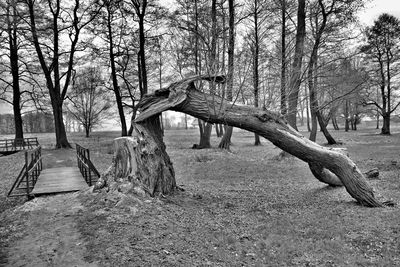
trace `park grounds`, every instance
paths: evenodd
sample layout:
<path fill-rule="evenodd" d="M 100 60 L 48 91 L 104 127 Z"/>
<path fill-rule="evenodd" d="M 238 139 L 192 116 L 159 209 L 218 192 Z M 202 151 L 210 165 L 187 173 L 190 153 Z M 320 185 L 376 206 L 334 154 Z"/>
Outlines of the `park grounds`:
<path fill-rule="evenodd" d="M 250 132 L 235 130 L 232 141 L 231 151 L 223 151 L 216 148 L 219 140 L 216 136 L 212 137 L 213 149 L 193 150 L 192 145 L 198 142 L 198 129 L 164 131 L 167 149 L 175 168 L 177 184 L 182 190 L 170 196 L 160 196 L 154 199 L 138 196 L 133 203 L 119 206 L 114 196 L 103 193 L 93 194 L 89 192 L 74 193 L 36 198 L 28 202 L 24 199 L 7 199 L 6 195 L 23 164 L 23 153 L 0 158 L 0 266 L 94 266 L 400 266 L 400 211 L 398 206 L 382 208 L 366 208 L 356 203 L 343 188 L 331 188 L 317 181 L 312 175 L 306 163 L 292 157 L 279 159 L 280 150 L 263 138 L 261 146 L 253 147 L 254 135 Z M 351 157 L 363 172 L 378 167 L 380 174 L 379 179 L 369 180 L 377 193 L 400 204 L 400 128 L 394 125 L 391 136 L 381 136 L 375 127 L 362 127 L 356 131 L 331 131 L 335 138 L 343 143 L 340 147 L 346 147 Z M 90 138 L 85 138 L 82 133 L 71 133 L 68 140 L 73 144 L 78 143 L 90 149 L 92 161 L 101 173 L 110 166 L 112 158 L 112 140 L 119 136 L 119 132 L 94 132 Z M 54 134 L 27 134 L 26 137 L 37 136 L 44 149 L 44 165 L 50 167 L 60 164 L 74 166 L 76 162 L 74 149 L 54 150 Z M 323 136 L 319 132 L 318 143 L 324 144 Z"/>

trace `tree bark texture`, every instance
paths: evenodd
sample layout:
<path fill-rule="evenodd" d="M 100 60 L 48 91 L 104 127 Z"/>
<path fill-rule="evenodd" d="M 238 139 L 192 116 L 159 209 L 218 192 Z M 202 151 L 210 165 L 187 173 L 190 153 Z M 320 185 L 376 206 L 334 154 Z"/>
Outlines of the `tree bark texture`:
<path fill-rule="evenodd" d="M 305 26 L 305 0 L 298 0 L 297 25 L 295 52 L 294 58 L 292 66 L 292 73 L 290 79 L 289 85 L 288 104 L 288 111 L 287 118 L 288 122 L 293 128 L 297 130 L 296 121 L 296 117 L 300 87 L 301 83 L 301 75 L 302 61 L 304 50 Z"/>
<path fill-rule="evenodd" d="M 234 58 L 235 36 L 235 0 L 229 0 L 228 2 L 229 8 L 228 6 L 229 12 L 229 30 L 228 53 L 228 62 L 227 85 L 227 92 L 226 96 L 228 101 L 233 101 L 233 85 L 234 63 Z M 231 140 L 233 130 L 231 126 L 226 126 L 224 135 L 219 144 L 219 148 L 230 150 Z"/>
<path fill-rule="evenodd" d="M 113 163 L 107 174 L 102 176 L 96 186 L 98 188 L 106 186 L 111 189 L 114 188 L 125 193 L 143 191 L 148 195 L 153 196 L 160 194 L 167 194 L 172 192 L 176 189 L 176 184 L 173 166 L 165 149 L 165 145 L 161 134 L 160 121 L 158 116 L 153 116 L 138 124 L 133 124 L 134 131 L 132 137 L 122 137 L 115 139 L 113 143 L 114 149 L 114 154 Z"/>
<path fill-rule="evenodd" d="M 280 94 L 281 98 L 280 99 L 280 106 L 282 116 L 287 114 L 286 95 L 286 71 L 287 67 L 286 60 L 286 0 L 281 0 L 281 17 L 282 21 L 281 28 L 281 75 Z"/>
<path fill-rule="evenodd" d="M 201 79 L 207 80 L 214 79 L 218 82 L 224 82 L 224 77 L 197 76 L 184 79 L 178 82 L 172 84 L 168 87 L 146 96 L 140 101 L 139 106 L 140 113 L 135 121 L 139 125 L 144 122 L 149 118 L 166 110 L 172 110 L 182 112 L 204 120 L 210 123 L 224 123 L 231 126 L 241 128 L 255 133 L 266 138 L 278 147 L 313 166 L 314 170 L 318 170 L 322 173 L 328 173 L 330 177 L 335 177 L 335 183 L 339 180 L 345 187 L 348 193 L 360 203 L 366 206 L 377 207 L 384 205 L 374 197 L 373 190 L 362 173 L 351 159 L 342 153 L 334 149 L 323 147 L 309 140 L 302 135 L 290 126 L 280 114 L 247 106 L 238 106 L 219 97 L 204 93 L 198 90 L 194 85 L 194 81 Z M 324 179 L 327 175 L 321 175 L 323 182 L 330 184 L 335 184 Z"/>
<path fill-rule="evenodd" d="M 9 56 L 12 78 L 13 98 L 12 102 L 13 108 L 15 131 L 15 138 L 23 138 L 23 124 L 21 112 L 21 97 L 20 84 L 19 61 L 19 55 L 18 53 L 19 45 L 17 27 L 17 15 L 16 4 L 17 3 L 13 2 L 8 5 L 6 16 L 7 18 L 7 28 L 9 47 Z"/>
<path fill-rule="evenodd" d="M 390 135 L 390 113 L 386 113 L 386 112 L 382 114 L 383 121 L 383 125 L 381 129 L 381 134 L 384 135 Z"/>
<path fill-rule="evenodd" d="M 324 135 L 326 139 L 327 140 L 329 145 L 337 144 L 336 140 L 334 139 L 327 129 L 327 124 L 324 120 L 320 111 L 317 111 L 316 114 L 320 128 Z"/>
<path fill-rule="evenodd" d="M 255 7 L 255 11 L 253 15 L 254 25 L 254 38 L 253 59 L 253 76 L 254 98 L 254 107 L 258 108 L 259 100 L 259 68 L 258 70 L 259 65 L 258 60 L 259 62 L 259 49 L 260 43 L 259 45 L 258 24 L 258 3 L 256 0 L 254 3 Z M 258 135 L 256 133 L 255 135 L 255 140 L 254 145 L 257 146 L 261 145 L 260 139 Z"/>
<path fill-rule="evenodd" d="M 320 10 L 321 8 L 322 17 L 322 21 L 320 27 L 317 14 L 315 17 L 315 24 L 316 32 L 315 39 L 308 66 L 308 82 L 309 86 L 311 117 L 312 123 L 312 127 L 310 135 L 310 140 L 315 141 L 316 139 L 317 125 L 317 121 L 319 122 L 321 129 L 329 144 L 336 144 L 336 142 L 332 136 L 329 133 L 327 129 L 323 123 L 321 123 L 322 118 L 320 113 L 320 109 L 318 104 L 317 89 L 318 75 L 317 77 L 318 61 L 318 53 L 319 47 L 321 43 L 322 35 L 324 33 L 327 22 L 328 16 L 329 15 L 326 11 L 322 0 L 318 0 Z"/>
<path fill-rule="evenodd" d="M 110 9 L 110 5 L 108 5 L 107 8 L 107 23 L 109 43 L 109 53 L 111 72 L 112 81 L 115 98 L 117 104 L 118 112 L 121 124 L 121 136 L 127 136 L 128 132 L 127 133 L 127 128 L 125 116 L 123 108 L 121 93 L 121 91 L 118 82 L 116 66 L 115 62 L 114 41 L 113 39 L 112 26 L 113 19 L 112 14 L 112 10 Z"/>

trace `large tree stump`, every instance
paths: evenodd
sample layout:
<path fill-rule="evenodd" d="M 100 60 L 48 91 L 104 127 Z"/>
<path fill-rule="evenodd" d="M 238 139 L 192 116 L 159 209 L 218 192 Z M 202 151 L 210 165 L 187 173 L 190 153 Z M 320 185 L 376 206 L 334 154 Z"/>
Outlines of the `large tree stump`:
<path fill-rule="evenodd" d="M 304 161 L 310 165 L 313 174 L 320 180 L 328 184 L 337 185 L 343 184 L 350 195 L 363 205 L 373 207 L 383 206 L 382 202 L 376 199 L 372 188 L 356 165 L 348 156 L 334 149 L 323 147 L 309 140 L 292 128 L 280 114 L 247 106 L 237 105 L 222 98 L 202 92 L 196 88 L 195 82 L 201 79 L 206 80 L 213 80 L 217 82 L 224 82 L 224 77 L 197 76 L 184 79 L 144 97 L 138 105 L 140 113 L 135 121 L 139 125 L 146 124 L 148 119 L 166 110 L 172 110 L 182 112 L 211 123 L 220 123 L 250 131 L 264 137 L 283 150 Z"/>
<path fill-rule="evenodd" d="M 114 151 L 113 163 L 107 172 L 101 178 L 97 185 L 97 188 L 106 187 L 110 190 L 116 189 L 124 193 L 132 192 L 140 194 L 144 192 L 150 196 L 154 196 L 158 194 L 167 194 L 173 191 L 176 187 L 176 185 L 173 167 L 169 157 L 165 150 L 165 145 L 162 139 L 160 124 L 158 116 L 153 116 L 139 124 L 134 123 L 132 137 L 124 137 L 116 138 L 113 143 Z"/>

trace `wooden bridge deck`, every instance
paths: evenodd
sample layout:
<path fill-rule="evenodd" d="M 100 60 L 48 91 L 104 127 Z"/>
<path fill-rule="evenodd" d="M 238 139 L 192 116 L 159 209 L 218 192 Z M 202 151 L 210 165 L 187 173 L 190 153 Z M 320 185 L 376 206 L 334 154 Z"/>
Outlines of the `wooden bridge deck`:
<path fill-rule="evenodd" d="M 83 190 L 89 188 L 78 168 L 74 167 L 59 167 L 55 168 L 43 169 L 31 193 L 32 195 L 54 193 L 67 192 L 78 191 Z"/>

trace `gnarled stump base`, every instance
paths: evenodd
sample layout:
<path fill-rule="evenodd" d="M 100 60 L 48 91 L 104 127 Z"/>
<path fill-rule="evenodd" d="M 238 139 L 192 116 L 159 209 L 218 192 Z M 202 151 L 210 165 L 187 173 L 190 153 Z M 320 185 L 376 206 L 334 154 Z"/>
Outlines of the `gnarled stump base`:
<path fill-rule="evenodd" d="M 124 193 L 131 193 L 154 196 L 158 194 L 167 194 L 172 192 L 176 187 L 176 185 L 173 167 L 169 157 L 165 150 L 165 146 L 162 139 L 159 120 L 157 116 L 154 116 L 139 124 L 134 124 L 134 128 L 132 137 L 123 137 L 115 139 L 113 144 L 114 148 L 114 155 L 112 164 L 106 173 L 102 175 L 95 188 L 108 188 L 108 190 L 117 190 Z"/>

